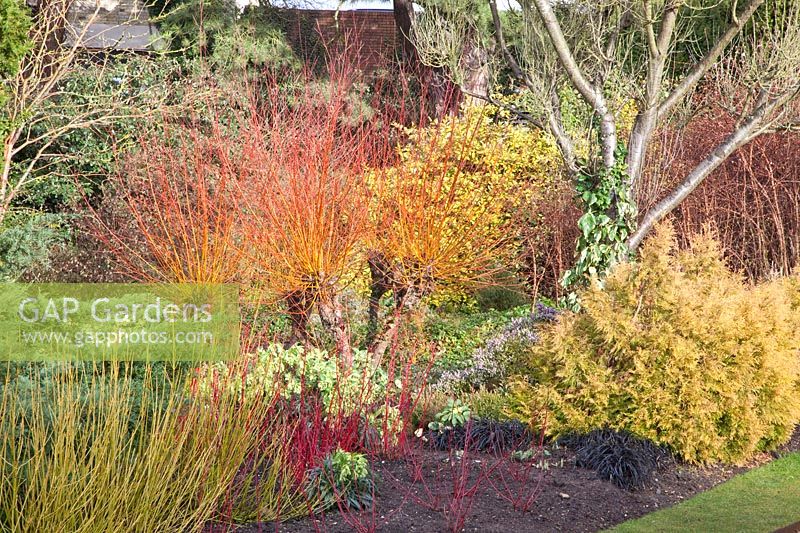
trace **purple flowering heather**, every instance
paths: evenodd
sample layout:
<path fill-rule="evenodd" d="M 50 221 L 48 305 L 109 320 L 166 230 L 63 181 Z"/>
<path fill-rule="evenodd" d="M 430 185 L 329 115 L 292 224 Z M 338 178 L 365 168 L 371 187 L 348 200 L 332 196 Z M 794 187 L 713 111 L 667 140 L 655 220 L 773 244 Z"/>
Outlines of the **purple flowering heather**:
<path fill-rule="evenodd" d="M 484 345 L 473 353 L 471 366 L 463 369 L 444 371 L 435 387 L 441 390 L 451 391 L 466 386 L 470 388 L 476 388 L 491 381 L 496 381 L 505 376 L 507 361 L 504 360 L 505 351 L 512 343 L 522 345 L 538 343 L 538 337 L 535 330 L 536 323 L 554 321 L 558 315 L 559 311 L 553 308 L 537 302 L 533 313 L 527 316 L 513 319 L 494 336 L 488 339 Z"/>

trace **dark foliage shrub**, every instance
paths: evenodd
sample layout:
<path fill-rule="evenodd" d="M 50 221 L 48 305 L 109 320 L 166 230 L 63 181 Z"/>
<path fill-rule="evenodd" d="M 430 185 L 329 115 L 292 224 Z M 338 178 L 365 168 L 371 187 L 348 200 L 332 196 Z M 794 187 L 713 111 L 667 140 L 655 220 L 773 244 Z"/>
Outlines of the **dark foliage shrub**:
<path fill-rule="evenodd" d="M 466 445 L 467 429 L 464 427 L 448 427 L 437 430 L 428 430 L 426 436 L 428 440 L 427 442 L 430 447 L 436 450 L 441 451 L 464 449 Z"/>
<path fill-rule="evenodd" d="M 525 425 L 517 420 L 500 421 L 485 419 L 476 419 L 469 426 L 469 443 L 475 450 L 480 451 L 496 453 L 528 448 L 533 440 L 532 435 Z"/>
<path fill-rule="evenodd" d="M 516 420 L 499 421 L 482 418 L 472 420 L 462 427 L 447 427 L 438 431 L 434 430 L 429 431 L 427 435 L 429 447 L 441 451 L 464 449 L 481 452 L 496 453 L 513 451 L 529 447 L 533 440 L 533 436 L 524 424 Z"/>
<path fill-rule="evenodd" d="M 559 441 L 576 451 L 576 466 L 594 470 L 601 479 L 609 480 L 619 487 L 628 490 L 640 489 L 651 480 L 653 474 L 670 456 L 666 449 L 658 446 L 651 441 L 639 438 L 625 431 L 617 431 L 609 429 L 599 429 L 583 435 L 569 435 Z"/>

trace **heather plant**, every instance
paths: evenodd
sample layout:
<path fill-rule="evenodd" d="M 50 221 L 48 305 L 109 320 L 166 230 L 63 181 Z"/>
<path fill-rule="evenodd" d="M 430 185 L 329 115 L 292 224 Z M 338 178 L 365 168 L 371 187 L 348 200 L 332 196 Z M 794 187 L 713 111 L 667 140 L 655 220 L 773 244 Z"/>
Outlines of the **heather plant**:
<path fill-rule="evenodd" d="M 489 338 L 495 334 L 512 320 L 519 317 L 526 316 L 529 312 L 530 306 L 514 308 L 504 312 L 493 310 L 481 312 L 463 308 L 455 311 L 446 312 L 439 310 L 429 313 L 424 320 L 422 334 L 436 345 L 437 353 L 435 364 L 435 368 L 438 372 L 463 368 L 472 364 L 473 353 Z"/>
<path fill-rule="evenodd" d="M 596 284 L 582 294 L 584 309 L 581 313 L 564 313 L 556 323 L 540 332 L 540 342 L 529 347 L 525 372 L 512 386 L 517 413 L 532 422 L 543 412 L 547 414 L 549 433 L 584 432 L 604 427 L 626 431 L 664 446 L 691 463 L 744 462 L 759 451 L 772 449 L 786 441 L 800 418 L 800 320 L 794 293 L 785 287 L 794 281 L 778 280 L 752 286 L 726 267 L 718 242 L 708 232 L 694 236 L 688 249 L 679 250 L 672 227 L 664 224 L 642 250 L 640 261 L 615 266 L 602 287 Z"/>
<path fill-rule="evenodd" d="M 516 362 L 528 346 L 538 341 L 537 328 L 540 323 L 553 321 L 557 315 L 558 311 L 537 301 L 534 311 L 527 316 L 514 318 L 495 335 L 489 338 L 484 345 L 474 351 L 470 360 L 464 368 L 444 371 L 435 386 L 442 390 L 456 391 L 475 390 L 482 387 L 491 389 L 503 385 L 506 377 L 514 373 Z"/>

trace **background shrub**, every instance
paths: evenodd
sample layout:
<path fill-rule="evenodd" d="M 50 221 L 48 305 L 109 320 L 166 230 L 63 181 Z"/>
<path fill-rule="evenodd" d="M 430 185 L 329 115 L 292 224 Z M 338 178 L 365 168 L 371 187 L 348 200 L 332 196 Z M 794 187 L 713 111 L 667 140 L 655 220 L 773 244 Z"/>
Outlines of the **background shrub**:
<path fill-rule="evenodd" d="M 640 262 L 618 265 L 601 286 L 597 284 L 582 295 L 583 313 L 569 313 L 541 334 L 541 343 L 529 349 L 527 374 L 513 385 L 516 409 L 531 421 L 543 408 L 549 415 L 549 430 L 556 433 L 581 432 L 604 427 L 626 431 L 666 446 L 688 462 L 743 462 L 760 450 L 774 448 L 787 440 L 800 417 L 800 323 L 797 310 L 797 296 L 791 293 L 791 281 L 782 280 L 751 286 L 726 267 L 719 245 L 708 233 L 695 235 L 688 250 L 678 251 L 672 227 L 664 224 L 642 249 Z"/>
<path fill-rule="evenodd" d="M 765 279 L 777 273 L 787 275 L 800 264 L 800 154 L 798 150 L 798 134 L 793 132 L 778 132 L 760 136 L 729 158 L 684 201 L 673 213 L 680 244 L 685 246 L 689 237 L 707 224 L 712 224 L 723 247 L 726 259 L 731 267 L 754 280 Z M 718 105 L 714 100 L 716 94 L 712 92 L 706 96 L 710 111 L 695 118 L 682 129 L 667 129 L 661 133 L 652 155 L 653 162 L 639 185 L 638 196 L 640 212 L 646 211 L 670 188 L 676 185 L 676 180 L 692 168 L 723 139 L 733 125 L 734 119 L 713 111 Z"/>

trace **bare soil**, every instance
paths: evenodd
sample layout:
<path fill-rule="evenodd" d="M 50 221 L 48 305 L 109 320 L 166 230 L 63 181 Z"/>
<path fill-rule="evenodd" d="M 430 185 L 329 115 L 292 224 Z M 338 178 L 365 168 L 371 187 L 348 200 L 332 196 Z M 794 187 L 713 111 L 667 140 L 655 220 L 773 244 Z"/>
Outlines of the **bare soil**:
<path fill-rule="evenodd" d="M 600 531 L 625 521 L 677 503 L 783 454 L 800 450 L 800 427 L 789 443 L 776 452 L 761 455 L 745 466 L 736 467 L 721 465 L 704 468 L 673 462 L 663 465 L 648 485 L 637 491 L 626 491 L 605 480 L 599 479 L 593 471 L 576 467 L 574 452 L 564 447 L 546 446 L 546 456 L 540 456 L 527 466 L 507 460 L 498 460 L 489 455 L 475 454 L 459 457 L 443 452 L 421 450 L 413 456 L 393 461 L 377 461 L 372 467 L 377 474 L 375 504 L 370 511 L 358 512 L 331 510 L 323 516 L 296 520 L 277 525 L 273 523 L 256 523 L 238 527 L 236 532 L 251 533 L 263 531 L 308 532 L 318 531 L 329 532 L 375 531 L 400 533 L 452 531 L 460 525 L 460 517 L 464 517 L 462 531 L 494 533 L 519 532 L 589 532 Z M 528 509 L 520 509 L 528 499 L 533 500 Z M 453 493 L 468 494 L 461 498 L 452 498 Z"/>

